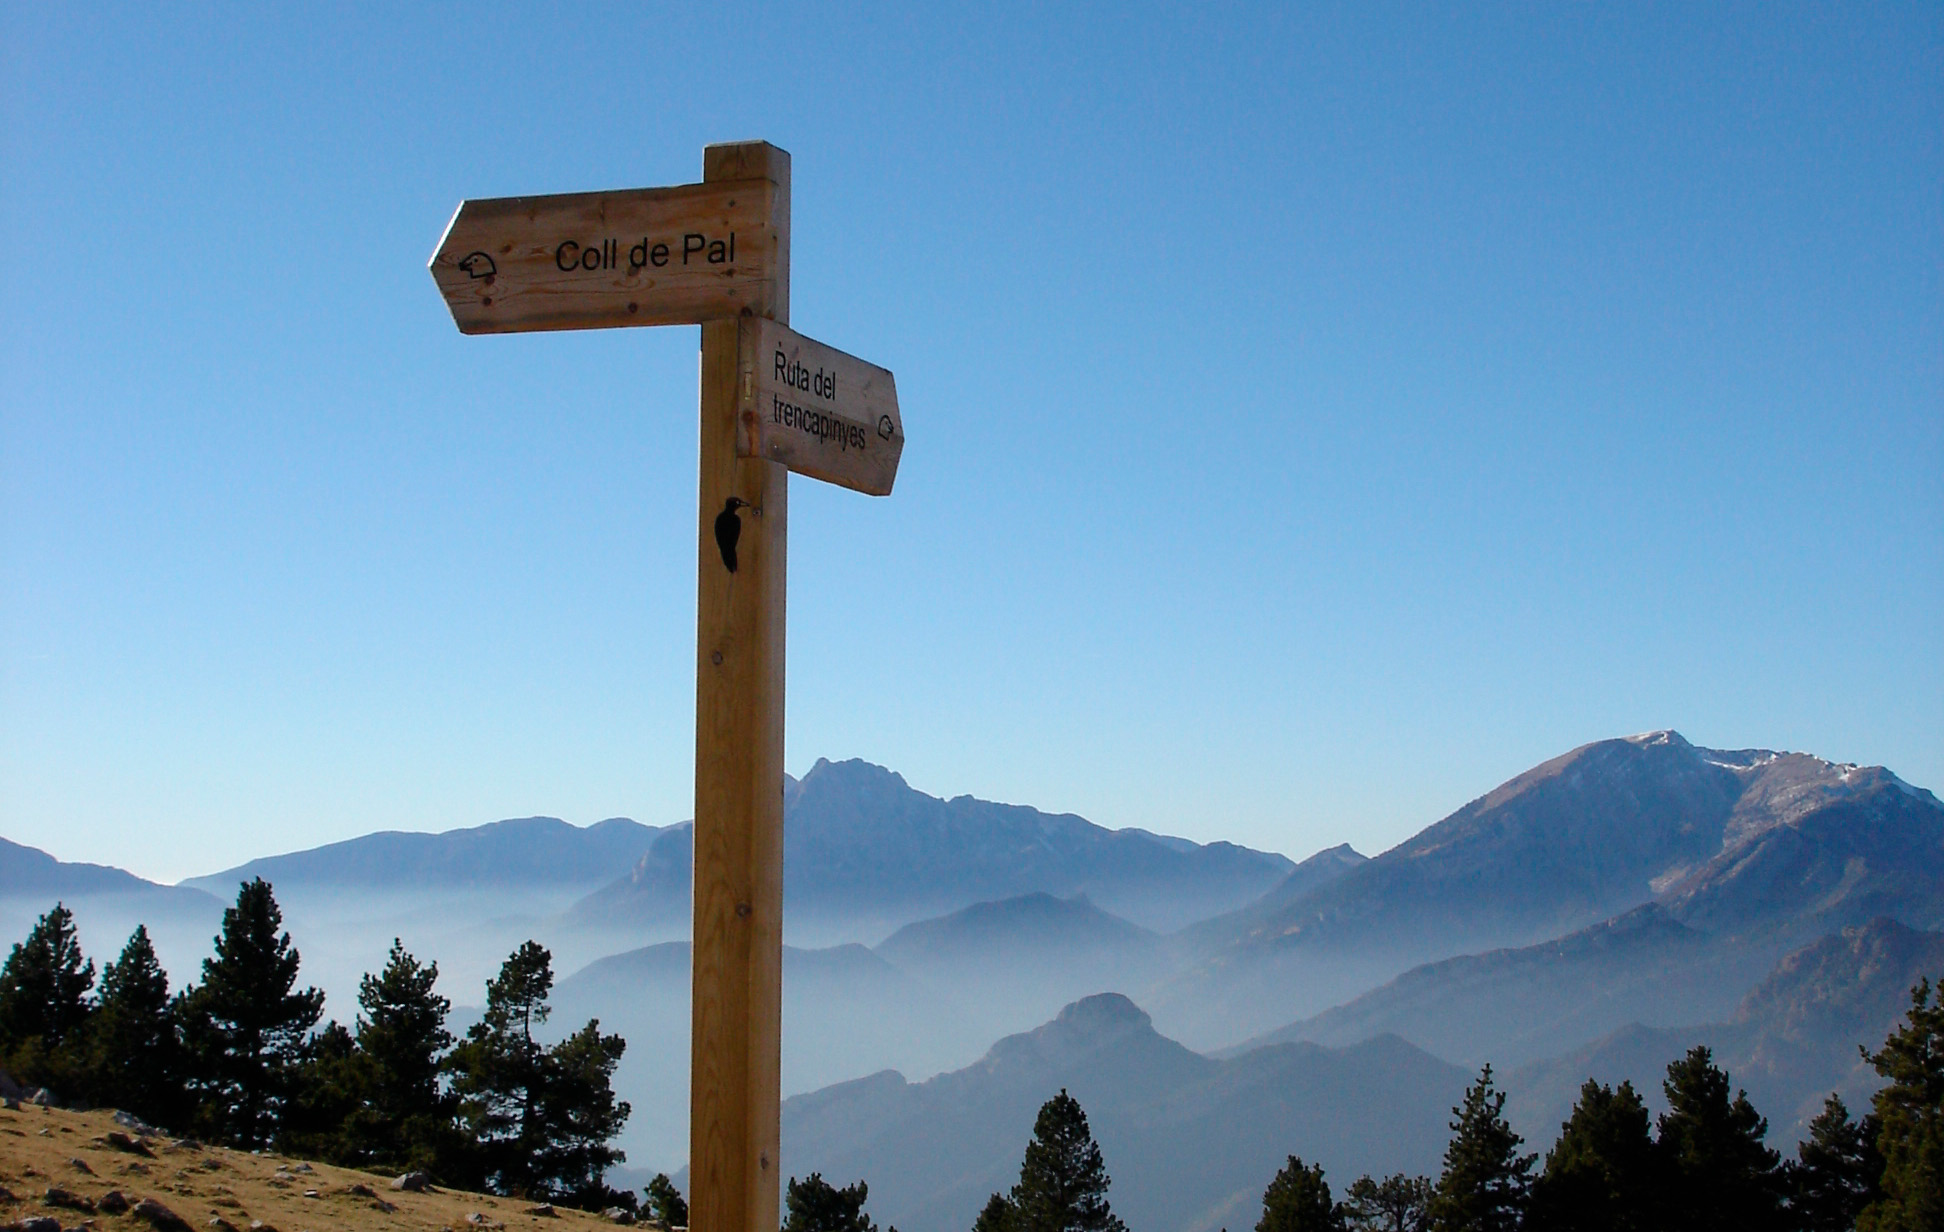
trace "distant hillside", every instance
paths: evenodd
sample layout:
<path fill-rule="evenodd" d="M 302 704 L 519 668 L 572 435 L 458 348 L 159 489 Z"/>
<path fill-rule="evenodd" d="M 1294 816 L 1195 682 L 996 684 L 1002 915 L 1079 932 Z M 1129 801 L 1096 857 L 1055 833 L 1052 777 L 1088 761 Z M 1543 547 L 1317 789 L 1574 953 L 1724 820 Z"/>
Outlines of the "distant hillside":
<path fill-rule="evenodd" d="M 282 890 L 301 888 L 361 890 L 575 885 L 593 887 L 619 876 L 647 853 L 659 830 L 622 817 L 582 828 L 551 817 L 530 817 L 435 833 L 385 831 L 293 853 L 260 858 L 224 871 L 186 880 L 183 884 L 233 899 L 237 884 L 260 876 Z"/>
<path fill-rule="evenodd" d="M 57 899 L 128 897 L 146 900 L 165 910 L 172 905 L 196 911 L 216 904 L 205 892 L 152 883 L 116 867 L 85 863 L 66 863 L 39 849 L 0 839 L 0 898 L 45 900 L 43 907 L 52 907 Z"/>
<path fill-rule="evenodd" d="M 1909 1006 L 1908 991 L 1920 978 L 1944 979 L 1944 933 L 1914 930 L 1892 920 L 1879 919 L 1821 939 L 1786 957 L 1740 1004 L 1725 1023 L 1650 1028 L 1632 1022 L 1566 1055 L 1518 1068 L 1508 1080 L 1508 1113 L 1534 1141 L 1550 1141 L 1587 1076 L 1607 1083 L 1630 1080 L 1655 1109 L 1664 1108 L 1661 1085 L 1666 1065 L 1695 1044 L 1707 1044 L 1736 1083 L 1771 1121 L 1770 1145 L 1786 1144 L 1800 1135 L 1828 1092 L 1839 1091 L 1854 1112 L 1865 1110 L 1879 1080 L 1858 1054 L 1859 1045 L 1875 1049 Z"/>
<path fill-rule="evenodd" d="M 114 959 L 138 924 L 147 926 L 158 955 L 178 985 L 197 970 L 220 918 L 224 902 L 198 889 L 158 884 L 111 866 L 63 862 L 35 848 L 0 839 L 0 957 L 27 935 L 37 919 L 59 900 L 73 912 L 84 953 L 99 966 Z"/>
<path fill-rule="evenodd" d="M 1553 1055 L 1587 1043 L 1630 1021 L 1667 1025 L 1728 1016 L 1742 993 L 1768 970 L 1777 956 L 1767 951 L 1750 957 L 1676 921 L 1661 906 L 1653 903 L 1555 941 L 1452 958 L 1416 967 L 1341 1005 L 1259 1037 L 1239 1049 L 1275 1042 L 1313 1042 L 1338 1046 L 1391 1032 L 1442 1058 L 1471 1067 L 1489 1060 L 1502 1068 Z"/>
<path fill-rule="evenodd" d="M 860 945 L 853 944 L 823 949 L 784 948 L 783 1093 L 796 1093 L 871 1072 L 887 1064 L 913 1065 L 927 1072 L 975 1058 L 994 1036 L 964 1039 L 956 1004 Z M 615 1082 L 635 1109 L 622 1141 L 632 1164 L 673 1172 L 687 1155 L 690 1007 L 690 943 L 669 942 L 603 958 L 561 979 L 555 989 L 551 1032 L 565 1033 L 598 1016 L 604 1030 L 621 1034 L 629 1043 Z"/>
<path fill-rule="evenodd" d="M 963 797 L 943 800 L 915 791 L 898 774 L 863 761 L 819 762 L 799 781 L 786 786 L 785 868 L 787 913 L 797 929 L 836 928 L 845 936 L 884 935 L 907 923 L 975 904 L 1039 892 L 1063 898 L 1083 893 L 1103 909 L 1149 928 L 1166 931 L 1247 903 L 1285 878 L 1295 866 L 1285 857 L 1224 843 L 1202 845 L 1136 830 L 1109 831 L 1080 818 Z M 670 832 L 623 878 L 586 897 L 568 916 L 576 925 L 612 929 L 655 927 L 688 918 L 693 837 Z"/>
<path fill-rule="evenodd" d="M 1250 1226 L 1259 1214 L 1262 1189 L 1291 1152 L 1323 1164 L 1339 1187 L 1363 1172 L 1435 1171 L 1446 1137 L 1445 1122 L 1469 1075 L 1390 1037 L 1335 1051 L 1311 1045 L 1277 1045 L 1229 1060 L 1211 1060 L 1155 1033 L 1148 1016 L 1122 995 L 1105 994 L 1074 1003 L 1041 1028 L 997 1042 L 978 1064 L 913 1085 L 891 1070 L 784 1101 L 783 1157 L 792 1176 L 815 1171 L 841 1183 L 862 1177 L 870 1184 L 870 1212 L 879 1224 L 913 1232 L 965 1232 L 988 1196 L 1016 1182 L 1020 1160 L 1040 1104 L 1064 1087 L 1084 1106 L 1113 1181 L 1109 1196 L 1116 1213 L 1142 1232 L 1203 1232 Z"/>
<path fill-rule="evenodd" d="M 908 924 L 874 948 L 878 954 L 901 966 L 928 970 L 997 967 L 1009 969 L 1066 957 L 1153 960 L 1161 943 L 1157 935 L 1095 907 L 1083 894 L 1064 900 L 1042 892 L 994 902 L 978 903 L 942 917 Z"/>
<path fill-rule="evenodd" d="M 1288 1019 L 1368 989 L 1413 966 L 1467 953 L 1531 946 L 1593 926 L 1651 901 L 1661 901 L 1669 918 L 1704 932 L 1732 934 L 1769 947 L 1759 958 L 1769 962 L 1791 944 L 1881 912 L 1923 927 L 1939 919 L 1944 900 L 1944 805 L 1881 768 L 1861 769 L 1798 754 L 1700 749 L 1670 731 L 1586 745 L 1519 776 L 1400 845 L 1314 890 L 1272 894 L 1236 912 L 1199 924 L 1186 935 L 1205 957 L 1166 989 L 1155 1010 L 1164 1020 L 1200 1039 L 1239 1027 L 1268 1028 L 1260 1015 L 1280 1003 Z"/>

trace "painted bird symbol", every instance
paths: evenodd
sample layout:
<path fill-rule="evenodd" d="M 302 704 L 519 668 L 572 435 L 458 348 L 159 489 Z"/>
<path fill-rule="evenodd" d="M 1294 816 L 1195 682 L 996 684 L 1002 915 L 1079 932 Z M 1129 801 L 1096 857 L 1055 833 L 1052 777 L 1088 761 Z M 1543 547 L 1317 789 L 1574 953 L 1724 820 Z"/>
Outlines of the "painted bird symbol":
<path fill-rule="evenodd" d="M 714 522 L 714 533 L 725 567 L 733 574 L 737 569 L 737 555 L 736 550 L 742 527 L 736 511 L 741 508 L 753 508 L 750 503 L 732 495 L 726 499 L 723 510 L 718 514 Z"/>

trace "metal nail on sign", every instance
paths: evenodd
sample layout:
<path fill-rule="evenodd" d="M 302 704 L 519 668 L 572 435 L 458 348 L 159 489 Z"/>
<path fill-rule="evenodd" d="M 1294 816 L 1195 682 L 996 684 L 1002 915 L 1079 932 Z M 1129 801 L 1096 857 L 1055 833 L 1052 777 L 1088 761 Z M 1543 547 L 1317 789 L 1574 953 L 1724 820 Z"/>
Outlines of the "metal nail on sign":
<path fill-rule="evenodd" d="M 778 186 L 769 180 L 749 179 L 620 191 L 472 200 L 461 203 L 428 266 L 462 334 L 680 324 L 733 317 L 767 300 L 771 284 L 779 276 Z"/>
<path fill-rule="evenodd" d="M 890 494 L 905 440 L 892 373 L 766 319 L 743 317 L 739 329 L 739 404 L 737 446 L 739 456 L 768 458 L 795 472 L 871 495 Z"/>

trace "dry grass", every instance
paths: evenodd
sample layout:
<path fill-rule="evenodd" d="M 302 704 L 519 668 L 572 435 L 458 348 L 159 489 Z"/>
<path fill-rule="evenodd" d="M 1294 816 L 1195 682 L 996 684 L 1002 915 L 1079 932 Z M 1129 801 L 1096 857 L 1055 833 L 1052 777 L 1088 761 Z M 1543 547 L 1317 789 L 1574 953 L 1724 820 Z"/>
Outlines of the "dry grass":
<path fill-rule="evenodd" d="M 173 1144 L 168 1140 L 144 1139 L 152 1158 L 114 1146 L 109 1134 L 130 1135 L 105 1112 L 82 1113 L 26 1106 L 17 1111 L 0 1110 L 0 1182 L 11 1194 L 0 1206 L 0 1222 L 51 1216 L 65 1229 L 86 1228 L 106 1232 L 156 1232 L 152 1223 L 133 1214 L 50 1206 L 43 1197 L 54 1186 L 95 1204 L 114 1189 L 133 1203 L 145 1198 L 161 1203 L 195 1229 L 244 1230 L 260 1223 L 259 1232 L 430 1232 L 504 1228 L 509 1232 L 591 1232 L 614 1227 L 598 1215 L 562 1209 L 552 1216 L 528 1214 L 528 1202 L 444 1189 L 418 1193 L 392 1190 L 389 1176 L 263 1154 Z"/>

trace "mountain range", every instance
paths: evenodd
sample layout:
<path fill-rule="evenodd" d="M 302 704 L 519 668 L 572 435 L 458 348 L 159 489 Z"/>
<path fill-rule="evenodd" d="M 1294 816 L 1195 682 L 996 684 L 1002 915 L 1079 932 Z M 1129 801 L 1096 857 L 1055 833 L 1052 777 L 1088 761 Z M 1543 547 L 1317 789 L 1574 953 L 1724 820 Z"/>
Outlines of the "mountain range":
<path fill-rule="evenodd" d="M 1190 928 L 1187 947 L 1201 956 L 1152 997 L 1151 1010 L 1182 1039 L 1213 1047 L 1321 1012 L 1417 966 L 1455 956 L 1544 944 L 1654 902 L 1687 927 L 1757 950 L 1757 969 L 1806 938 L 1887 913 L 1920 928 L 1944 922 L 1944 808 L 1930 792 L 1909 786 L 1887 770 L 1835 763 L 1801 754 L 1698 749 L 1673 731 L 1587 744 L 1516 777 L 1393 848 L 1318 887 L 1266 895 L 1252 905 Z"/>
<path fill-rule="evenodd" d="M 1265 1046 L 1228 1060 L 1204 1057 L 1155 1032 L 1150 1017 L 1124 996 L 1102 993 L 1076 1002 L 1040 1028 L 1000 1040 L 976 1064 L 914 1084 L 888 1070 L 783 1102 L 783 1159 L 794 1176 L 818 1170 L 827 1178 L 869 1178 L 871 1212 L 878 1222 L 914 1232 L 962 1232 L 991 1194 L 1012 1186 L 1040 1104 L 1061 1088 L 1082 1103 L 1113 1180 L 1109 1199 L 1129 1226 L 1199 1232 L 1250 1225 L 1259 1214 L 1262 1188 L 1291 1152 L 1321 1163 L 1340 1183 L 1367 1171 L 1434 1171 L 1444 1143 L 1443 1120 L 1471 1075 L 1387 1035 L 1339 1049 L 1287 1044 Z"/>
<path fill-rule="evenodd" d="M 1108 830 L 1077 816 L 959 796 L 946 801 L 914 790 L 896 773 L 860 760 L 836 762 L 820 759 L 803 778 L 785 783 L 785 927 L 809 940 L 876 940 L 907 923 L 982 902 L 1038 892 L 1061 897 L 1084 894 L 1104 909 L 1163 932 L 1243 905 L 1288 876 L 1294 867 L 1286 857 L 1221 842 L 1202 844 L 1136 829 Z M 692 830 L 685 825 L 660 836 L 627 876 L 576 903 L 567 918 L 578 927 L 639 934 L 687 926 L 692 868 Z"/>
<path fill-rule="evenodd" d="M 1873 1084 L 1855 1046 L 1880 1042 L 1915 975 L 1944 969 L 1944 805 L 1886 770 L 1767 750 L 1708 750 L 1668 730 L 1584 745 L 1516 777 L 1370 860 L 1342 845 L 1303 860 L 1097 825 L 1016 805 L 928 796 L 869 763 L 821 761 L 786 790 L 785 1173 L 871 1181 L 873 1214 L 911 1232 L 964 1228 L 986 1194 L 1009 1183 L 1037 1104 L 1065 1083 L 1095 1117 L 1121 1202 L 1159 1230 L 1238 1226 L 1281 1155 L 1310 1142 L 1340 1182 L 1363 1170 L 1431 1169 L 1456 1089 L 1487 1060 L 1505 1077 L 1513 1120 L 1542 1149 L 1586 1076 L 1627 1077 L 1650 1095 L 1666 1062 L 1697 1041 L 1712 1044 L 1786 1140 L 1835 1088 L 1858 1106 Z M 512 946 L 531 936 L 552 947 L 559 973 L 553 1031 L 596 1017 L 631 1041 L 616 1081 L 637 1110 L 623 1141 L 635 1165 L 674 1171 L 687 1141 L 689 823 L 658 828 L 616 819 L 583 829 L 540 817 L 433 835 L 382 834 L 254 862 L 173 888 L 0 847 L 0 905 L 36 903 L 86 884 L 123 887 L 89 903 L 149 901 L 208 935 L 236 880 L 259 872 L 273 881 L 304 956 L 304 976 L 332 991 L 331 1013 L 347 1019 L 358 974 L 377 968 L 393 935 L 440 964 L 442 990 L 464 1007 Z M 964 1166 L 942 1172 L 911 1154 L 936 1122 Z M 88 908 L 78 911 L 91 955 L 107 947 Z M 1314 1136 L 1334 1118 L 1348 1127 L 1337 1147 Z M 1255 1135 L 1226 1139 L 1221 1109 Z"/>

